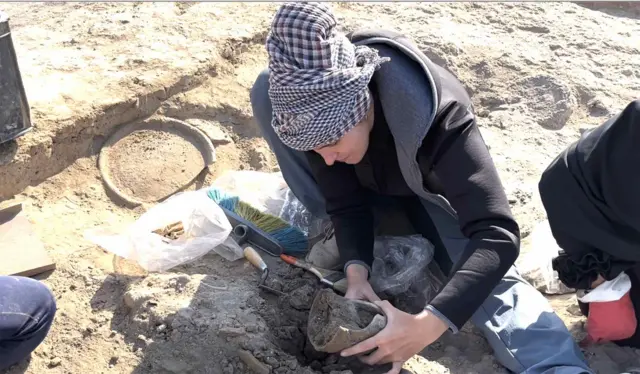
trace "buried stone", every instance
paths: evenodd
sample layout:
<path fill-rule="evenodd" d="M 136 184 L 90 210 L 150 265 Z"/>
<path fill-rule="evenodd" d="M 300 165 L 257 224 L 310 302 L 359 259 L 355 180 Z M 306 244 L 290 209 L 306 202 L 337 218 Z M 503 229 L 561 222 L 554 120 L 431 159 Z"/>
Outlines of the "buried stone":
<path fill-rule="evenodd" d="M 361 342 L 375 335 L 386 326 L 386 318 L 383 313 L 375 304 L 358 300 L 350 300 L 340 296 L 328 289 L 318 291 L 309 314 L 307 332 L 310 342 L 317 351 L 331 353 L 336 353 Z"/>
<path fill-rule="evenodd" d="M 297 268 L 285 267 L 279 269 L 275 267 L 271 280 L 278 279 L 285 295 L 274 298 L 270 297 L 256 309 L 265 322 L 267 336 L 267 340 L 277 352 L 276 357 L 280 363 L 279 367 L 272 366 L 274 374 L 350 373 L 382 374 L 390 370 L 390 364 L 375 366 L 366 365 L 356 357 L 340 357 L 338 353 L 342 345 L 347 348 L 374 335 L 384 327 L 386 320 L 381 311 L 376 311 L 377 306 L 370 304 L 369 308 L 360 306 L 361 302 L 354 302 L 358 307 L 350 306 L 352 302 L 339 296 L 328 289 L 323 289 L 315 277 Z M 244 344 L 243 349 L 253 352 L 256 358 L 270 365 L 265 359 L 271 354 L 262 355 L 266 347 L 256 347 L 261 340 L 253 337 Z M 332 339 L 334 329 L 341 327 L 350 331 L 366 330 L 370 324 L 373 330 L 360 336 L 353 334 L 345 339 L 342 332 Z M 312 343 L 324 339 L 329 341 L 328 350 Z M 371 323 L 376 316 L 383 321 L 378 325 Z M 329 307 L 336 310 L 329 314 Z M 318 333 L 321 339 L 313 339 Z M 322 321 L 334 321 L 328 324 Z M 335 340 L 341 343 L 334 345 Z"/>

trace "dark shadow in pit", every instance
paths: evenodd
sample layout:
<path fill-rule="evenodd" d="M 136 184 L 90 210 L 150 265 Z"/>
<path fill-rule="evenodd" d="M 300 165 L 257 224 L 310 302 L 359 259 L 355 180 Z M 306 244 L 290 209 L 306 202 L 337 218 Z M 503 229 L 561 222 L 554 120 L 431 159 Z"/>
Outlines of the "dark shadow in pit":
<path fill-rule="evenodd" d="M 615 2 L 602 1 L 598 2 L 574 2 L 578 5 L 592 10 L 601 12 L 612 16 L 633 19 L 640 19 L 640 2 L 631 1 L 621 2 Z"/>

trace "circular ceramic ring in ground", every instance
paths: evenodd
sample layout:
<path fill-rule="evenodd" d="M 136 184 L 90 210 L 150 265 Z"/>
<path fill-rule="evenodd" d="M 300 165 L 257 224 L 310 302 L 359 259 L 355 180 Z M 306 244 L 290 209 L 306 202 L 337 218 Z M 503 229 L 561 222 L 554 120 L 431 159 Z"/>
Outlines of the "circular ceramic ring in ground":
<path fill-rule="evenodd" d="M 104 183 L 108 189 L 129 205 L 136 206 L 162 201 L 193 183 L 199 175 L 215 161 L 215 149 L 209 138 L 198 129 L 182 121 L 164 117 L 153 117 L 143 121 L 131 123 L 120 127 L 107 139 L 100 152 L 99 159 L 99 169 Z"/>

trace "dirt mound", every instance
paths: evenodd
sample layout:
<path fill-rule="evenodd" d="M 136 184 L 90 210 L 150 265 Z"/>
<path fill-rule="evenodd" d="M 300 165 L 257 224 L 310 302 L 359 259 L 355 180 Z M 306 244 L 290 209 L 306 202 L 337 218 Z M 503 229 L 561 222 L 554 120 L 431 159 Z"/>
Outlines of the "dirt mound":
<path fill-rule="evenodd" d="M 111 329 L 124 335 L 134 351 L 144 352 L 144 360 L 141 366 L 155 373 L 277 373 L 281 374 L 342 372 L 346 370 L 367 370 L 372 373 L 379 372 L 348 359 L 315 351 L 307 338 L 306 326 L 313 298 L 319 287 L 316 278 L 283 264 L 276 264 L 267 284 L 287 294 L 278 298 L 257 288 L 257 279 L 247 275 L 255 270 L 241 261 L 230 263 L 210 254 L 198 266 L 201 273 L 203 263 L 210 275 L 188 274 L 197 269 L 185 265 L 172 274 L 157 274 L 136 278 L 117 276 L 108 277 L 91 302 L 96 307 L 116 307 Z M 115 291 L 123 296 L 116 301 L 104 298 Z M 209 360 L 218 356 L 221 360 Z"/>

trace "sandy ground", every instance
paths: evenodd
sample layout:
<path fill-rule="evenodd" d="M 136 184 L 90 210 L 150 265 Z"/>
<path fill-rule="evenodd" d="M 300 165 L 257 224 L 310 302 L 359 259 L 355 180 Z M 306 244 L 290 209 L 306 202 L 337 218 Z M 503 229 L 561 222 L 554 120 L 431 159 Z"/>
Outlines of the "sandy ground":
<path fill-rule="evenodd" d="M 204 183 L 209 183 L 226 170 L 278 171 L 275 160 L 254 124 L 247 94 L 256 75 L 267 63 L 262 43 L 275 5 L 260 3 L 48 3 L 0 4 L 12 17 L 11 26 L 35 125 L 34 130 L 16 143 L 0 146 L 0 199 L 16 194 L 27 201 L 26 211 L 59 268 L 45 279 L 58 298 L 59 313 L 50 335 L 29 360 L 8 373 L 340 373 L 352 364 L 310 351 L 304 339 L 305 320 L 316 285 L 315 280 L 277 264 L 272 283 L 290 295 L 279 299 L 257 290 L 258 273 L 243 261 L 229 263 L 214 254 L 162 274 L 146 274 L 130 264 L 120 262 L 82 238 L 85 230 L 98 226 L 122 227 L 140 215 L 143 209 L 127 209 L 113 202 L 105 192 L 96 165 L 96 152 L 114 127 L 154 114 L 180 119 L 203 129 L 216 145 L 217 159 Z M 523 254 L 529 249 L 528 234 L 544 216 L 536 191 L 538 176 L 551 159 L 585 129 L 597 125 L 619 110 L 640 92 L 640 48 L 634 35 L 640 35 L 639 13 L 636 5 L 602 8 L 565 3 L 478 4 L 446 3 L 371 4 L 335 3 L 336 12 L 342 27 L 390 27 L 406 33 L 436 62 L 458 75 L 472 95 L 481 130 L 490 148 L 523 233 Z M 406 366 L 415 373 L 498 373 L 503 371 L 478 333 L 469 326 L 461 334 L 444 336 Z M 585 353 L 597 373 L 617 373 L 640 362 L 637 351 L 604 344 Z M 549 298 L 552 305 L 579 340 L 585 331 L 573 295 Z M 352 366 L 353 373 L 364 372 Z"/>

